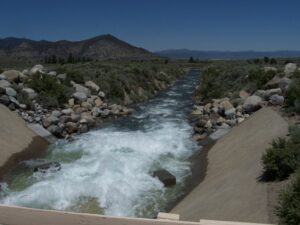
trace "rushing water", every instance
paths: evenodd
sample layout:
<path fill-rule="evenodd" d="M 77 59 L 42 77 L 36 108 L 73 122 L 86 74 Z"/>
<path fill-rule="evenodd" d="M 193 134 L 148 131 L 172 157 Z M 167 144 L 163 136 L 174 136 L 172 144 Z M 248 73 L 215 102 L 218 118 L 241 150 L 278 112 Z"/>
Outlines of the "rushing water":
<path fill-rule="evenodd" d="M 197 71 L 190 71 L 188 75 L 176 82 L 174 86 L 148 102 L 138 105 L 135 112 L 129 117 L 108 123 L 103 127 L 78 136 L 71 142 L 61 141 L 51 148 L 48 155 L 43 159 L 25 162 L 26 166 L 16 171 L 14 178 L 3 190 L 0 203 L 40 208 L 108 214 L 123 216 L 152 217 L 159 211 L 163 211 L 167 204 L 181 194 L 184 188 L 184 181 L 190 174 L 190 163 L 188 159 L 198 148 L 191 138 L 192 128 L 188 122 L 187 116 L 192 107 L 192 96 L 198 81 L 199 75 Z M 152 177 L 153 171 L 161 168 L 166 169 L 177 177 L 177 185 L 166 189 L 157 178 Z M 62 167 L 61 171 L 45 173 L 34 173 L 27 167 L 48 161 L 57 161 L 61 163 Z"/>

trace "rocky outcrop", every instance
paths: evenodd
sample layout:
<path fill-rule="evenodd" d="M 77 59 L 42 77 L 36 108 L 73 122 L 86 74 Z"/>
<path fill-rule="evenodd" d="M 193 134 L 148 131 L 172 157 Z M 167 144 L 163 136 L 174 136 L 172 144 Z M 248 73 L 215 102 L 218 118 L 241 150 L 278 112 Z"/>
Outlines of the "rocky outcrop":
<path fill-rule="evenodd" d="M 20 74 L 27 74 L 23 76 L 31 76 L 36 73 L 42 73 L 42 76 L 57 76 L 55 71 L 48 71 L 41 65 L 36 65 L 32 68 L 22 73 L 17 71 L 6 71 L 1 75 L 0 84 L 0 104 L 6 105 L 10 109 L 15 111 L 28 123 L 34 123 L 39 124 L 49 132 L 59 138 L 66 138 L 77 133 L 83 133 L 88 131 L 103 119 L 111 117 L 125 116 L 131 113 L 132 109 L 116 104 L 108 104 L 105 94 L 93 81 L 88 81 L 83 85 L 72 82 L 71 83 L 74 89 L 72 96 L 66 103 L 64 107 L 52 109 L 44 109 L 36 100 L 38 97 L 38 93 L 32 88 L 30 88 L 21 83 Z M 23 104 L 18 101 L 25 95 L 30 105 Z M 68 76 L 65 74 L 64 80 Z M 11 79 L 7 80 L 8 75 Z"/>

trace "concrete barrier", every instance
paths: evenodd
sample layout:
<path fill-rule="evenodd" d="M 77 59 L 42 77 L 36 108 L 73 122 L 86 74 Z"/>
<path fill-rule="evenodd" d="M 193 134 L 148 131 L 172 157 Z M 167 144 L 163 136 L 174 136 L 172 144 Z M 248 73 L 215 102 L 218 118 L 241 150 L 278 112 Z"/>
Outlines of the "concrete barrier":
<path fill-rule="evenodd" d="M 230 222 L 220 221 L 202 220 L 199 222 L 195 222 L 179 221 L 179 215 L 171 214 L 173 215 L 166 215 L 169 213 L 160 213 L 160 219 L 129 218 L 123 217 L 118 217 L 88 214 L 67 212 L 48 210 L 33 209 L 29 208 L 19 207 L 12 206 L 0 205 L 0 224 L 7 225 L 261 225 L 263 224 L 248 223 Z"/>

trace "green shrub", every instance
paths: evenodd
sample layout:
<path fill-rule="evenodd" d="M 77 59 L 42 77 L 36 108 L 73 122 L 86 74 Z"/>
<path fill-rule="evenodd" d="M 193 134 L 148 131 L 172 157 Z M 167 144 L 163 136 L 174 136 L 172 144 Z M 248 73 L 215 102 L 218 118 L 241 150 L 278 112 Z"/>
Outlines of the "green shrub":
<path fill-rule="evenodd" d="M 299 145 L 296 144 L 283 138 L 278 138 L 277 140 L 273 140 L 271 147 L 267 149 L 265 154 L 263 154 L 262 159 L 264 170 L 264 175 L 266 179 L 270 180 L 274 180 L 278 179 L 281 180 L 286 178 L 292 173 L 296 170 L 299 165 Z"/>
<path fill-rule="evenodd" d="M 47 108 L 56 107 L 61 105 L 67 101 L 67 100 L 70 96 L 72 92 L 71 88 L 65 85 L 59 83 L 57 79 L 53 77 L 45 75 L 40 74 L 36 74 L 31 77 L 31 78 L 28 83 L 28 86 L 33 89 L 39 94 L 37 100 L 40 104 Z"/>
<path fill-rule="evenodd" d="M 290 110 L 295 112 L 300 113 L 300 79 L 294 79 L 289 88 L 286 95 L 286 103 Z"/>
<path fill-rule="evenodd" d="M 257 69 L 255 70 L 251 70 L 249 74 L 249 80 L 255 82 L 257 88 L 261 88 L 270 80 L 276 75 L 276 72 L 272 70 L 266 71 L 263 69 Z"/>
<path fill-rule="evenodd" d="M 276 214 L 279 218 L 279 225 L 299 225 L 300 223 L 300 171 L 297 171 L 293 181 L 286 190 L 282 191 L 279 198 L 279 205 L 276 209 Z"/>

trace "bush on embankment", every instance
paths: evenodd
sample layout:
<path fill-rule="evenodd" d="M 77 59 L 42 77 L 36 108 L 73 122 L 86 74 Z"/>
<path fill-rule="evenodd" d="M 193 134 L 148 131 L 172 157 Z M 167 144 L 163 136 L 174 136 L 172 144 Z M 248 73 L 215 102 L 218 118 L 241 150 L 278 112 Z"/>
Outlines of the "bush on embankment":
<path fill-rule="evenodd" d="M 280 193 L 279 202 L 278 206 L 276 209 L 276 214 L 279 218 L 279 225 L 299 225 L 300 223 L 300 171 L 299 169 L 296 173 L 294 178 L 291 184 L 284 190 Z"/>
<path fill-rule="evenodd" d="M 285 179 L 297 169 L 300 165 L 300 127 L 290 127 L 290 139 L 280 138 L 272 141 L 271 147 L 266 150 L 262 157 L 262 161 L 264 169 L 264 178 L 268 180 L 281 180 Z"/>

